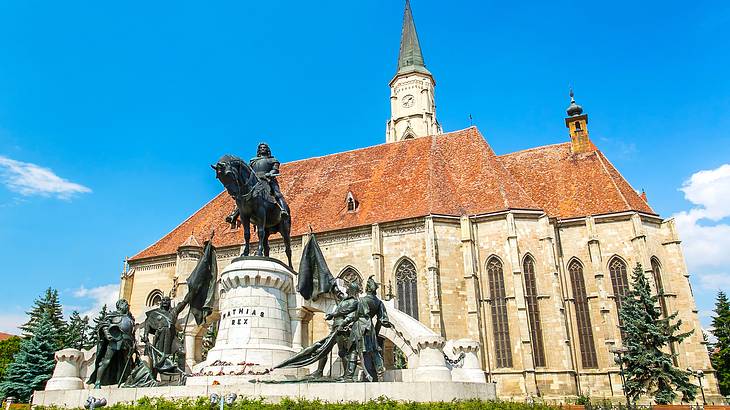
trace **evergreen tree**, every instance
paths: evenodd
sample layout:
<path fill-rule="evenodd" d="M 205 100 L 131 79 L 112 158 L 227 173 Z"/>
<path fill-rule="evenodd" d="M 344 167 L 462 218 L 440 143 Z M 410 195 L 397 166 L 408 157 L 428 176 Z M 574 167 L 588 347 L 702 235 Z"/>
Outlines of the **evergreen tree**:
<path fill-rule="evenodd" d="M 678 396 L 677 392 L 681 393 L 681 401 L 695 400 L 696 386 L 691 383 L 689 372 L 673 366 L 673 355 L 668 352 L 671 343 L 679 343 L 692 334 L 692 331 L 680 334 L 681 319 L 673 323 L 677 316 L 676 312 L 663 319 L 661 311 L 658 307 L 658 299 L 652 292 L 640 264 L 637 265 L 632 274 L 632 290 L 626 294 L 620 313 L 623 325 L 621 326 L 625 335 L 623 343 L 627 350 L 623 357 L 623 364 L 626 370 L 625 392 L 634 402 L 643 394 L 650 394 L 658 404 L 668 404 L 676 400 Z"/>
<path fill-rule="evenodd" d="M 90 325 L 88 316 L 81 317 L 77 311 L 74 311 L 71 316 L 64 332 L 64 339 L 63 348 L 72 348 L 82 350 L 90 348 L 89 337 L 93 330 Z"/>
<path fill-rule="evenodd" d="M 106 319 L 110 313 L 108 309 L 106 304 L 104 304 L 99 312 L 96 317 L 93 318 L 93 324 L 89 328 L 86 341 L 87 345 L 92 346 L 96 346 L 100 327 L 101 325 Z"/>
<path fill-rule="evenodd" d="M 32 336 L 32 330 L 40 318 L 44 313 L 48 313 L 51 319 L 51 323 L 55 330 L 55 334 L 60 338 L 56 341 L 59 345 L 63 344 L 63 337 L 66 323 L 64 322 L 62 308 L 58 296 L 58 291 L 49 287 L 41 298 L 37 298 L 34 302 L 34 305 L 30 312 L 26 312 L 29 316 L 29 321 L 20 327 L 25 338 Z"/>
<path fill-rule="evenodd" d="M 15 356 L 13 361 L 6 370 L 4 379 L 0 384 L 0 393 L 3 397 L 14 396 L 23 402 L 27 401 L 34 390 L 42 390 L 52 374 L 55 365 L 54 354 L 60 347 L 57 341 L 61 338 L 54 324 L 54 319 L 49 312 L 43 312 L 30 331 L 32 336 L 21 341 L 20 351 Z"/>
<path fill-rule="evenodd" d="M 715 369 L 720 389 L 722 395 L 730 395 L 730 303 L 725 293 L 721 291 L 717 296 L 716 306 L 714 311 L 715 315 L 712 320 L 713 329 L 712 332 L 717 340 L 713 347 L 711 358 L 712 365 Z"/>
<path fill-rule="evenodd" d="M 0 342 L 0 381 L 2 381 L 6 368 L 11 364 L 15 355 L 19 352 L 22 339 L 18 336 L 14 336 Z"/>
<path fill-rule="evenodd" d="M 94 326 L 93 324 L 94 334 L 97 334 L 97 332 L 102 323 L 105 321 L 110 312 L 109 312 L 106 304 L 104 304 L 100 311 L 97 315 L 93 320 Z"/>

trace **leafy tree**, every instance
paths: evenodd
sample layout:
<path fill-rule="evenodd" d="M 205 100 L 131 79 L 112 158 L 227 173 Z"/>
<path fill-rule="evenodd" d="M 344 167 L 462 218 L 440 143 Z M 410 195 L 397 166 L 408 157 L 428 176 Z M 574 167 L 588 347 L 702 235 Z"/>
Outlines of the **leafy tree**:
<path fill-rule="evenodd" d="M 26 312 L 29 316 L 29 322 L 19 327 L 23 332 L 23 337 L 28 337 L 32 336 L 32 330 L 43 314 L 48 313 L 51 320 L 51 324 L 55 330 L 55 334 L 60 338 L 56 341 L 59 345 L 63 345 L 63 337 L 66 324 L 63 318 L 62 308 L 58 296 L 58 291 L 49 287 L 42 297 L 38 298 L 34 301 L 34 305 L 30 312 Z"/>
<path fill-rule="evenodd" d="M 4 379 L 0 384 L 0 393 L 3 397 L 14 396 L 23 402 L 27 401 L 34 390 L 42 390 L 52 374 L 55 365 L 54 354 L 60 348 L 58 341 L 61 337 L 55 327 L 54 318 L 49 312 L 43 312 L 31 330 L 32 336 L 21 341 L 20 351 L 15 356 L 13 361 L 6 370 Z"/>
<path fill-rule="evenodd" d="M 714 312 L 715 314 L 712 320 L 713 329 L 712 332 L 717 340 L 713 347 L 711 355 L 711 362 L 716 371 L 716 375 L 722 395 L 730 395 L 730 303 L 725 293 L 721 291 L 718 293 Z"/>
<path fill-rule="evenodd" d="M 14 355 L 18 353 L 20 349 L 21 338 L 17 336 L 14 336 L 0 342 L 0 381 L 2 381 L 6 368 L 12 363 Z"/>
<path fill-rule="evenodd" d="M 673 366 L 673 354 L 667 353 L 671 343 L 679 343 L 692 334 L 692 331 L 680 334 L 681 320 L 671 323 L 678 317 L 676 312 L 662 319 L 662 313 L 658 306 L 658 299 L 652 292 L 640 264 L 637 265 L 632 274 L 632 289 L 626 296 L 620 312 L 622 323 L 622 329 L 625 334 L 624 342 L 627 352 L 622 356 L 626 373 L 625 392 L 634 402 L 644 394 L 651 394 L 658 404 L 668 404 L 676 400 L 679 392 L 683 401 L 695 400 L 696 386 L 691 383 L 689 372 Z"/>
<path fill-rule="evenodd" d="M 68 323 L 64 332 L 64 341 L 63 346 L 66 348 L 73 348 L 82 350 L 91 348 L 92 344 L 90 341 L 90 336 L 93 331 L 90 325 L 88 316 L 81 317 L 77 311 L 74 311 L 69 319 Z"/>

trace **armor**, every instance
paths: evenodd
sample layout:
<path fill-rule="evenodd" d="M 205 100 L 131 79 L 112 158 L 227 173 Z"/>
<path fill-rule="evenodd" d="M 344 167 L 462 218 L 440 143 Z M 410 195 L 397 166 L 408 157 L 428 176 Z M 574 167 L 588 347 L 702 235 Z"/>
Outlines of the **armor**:
<path fill-rule="evenodd" d="M 119 385 L 128 375 L 131 369 L 132 357 L 136 350 L 134 334 L 135 323 L 134 318 L 129 312 L 129 303 L 121 298 L 116 305 L 117 310 L 109 315 L 105 320 L 101 322 L 98 330 L 95 368 L 87 383 L 94 384 L 94 388 L 99 388 L 103 385 Z"/>
<path fill-rule="evenodd" d="M 288 211 L 286 206 L 276 177 L 279 176 L 279 169 L 280 163 L 276 158 L 272 156 L 268 145 L 263 142 L 259 144 L 257 151 L 257 156 L 250 160 L 250 165 L 258 178 L 268 184 L 271 192 L 282 211 L 282 215 L 288 215 Z"/>

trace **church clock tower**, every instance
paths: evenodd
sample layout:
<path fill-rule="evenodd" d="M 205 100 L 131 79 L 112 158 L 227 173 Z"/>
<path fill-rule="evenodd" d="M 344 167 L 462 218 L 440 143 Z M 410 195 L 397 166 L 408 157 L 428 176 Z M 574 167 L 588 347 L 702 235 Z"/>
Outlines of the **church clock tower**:
<path fill-rule="evenodd" d="M 406 0 L 397 70 L 396 74 L 389 84 L 391 89 L 391 118 L 387 121 L 386 132 L 386 142 L 394 142 L 406 139 L 438 134 L 442 132 L 441 127 L 436 118 L 434 92 L 435 82 L 431 73 L 426 68 L 421 50 L 409 1 Z"/>

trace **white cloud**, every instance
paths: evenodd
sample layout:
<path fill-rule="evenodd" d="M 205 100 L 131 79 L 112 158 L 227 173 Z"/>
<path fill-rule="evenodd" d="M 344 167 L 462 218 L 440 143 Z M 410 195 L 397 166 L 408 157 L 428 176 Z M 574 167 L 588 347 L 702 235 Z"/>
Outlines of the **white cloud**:
<path fill-rule="evenodd" d="M 82 285 L 80 288 L 74 291 L 73 296 L 80 299 L 86 299 L 90 300 L 90 304 L 86 304 L 86 308 L 84 311 L 80 312 L 81 316 L 87 315 L 91 318 L 95 317 L 104 305 L 106 304 L 109 310 L 114 310 L 119 296 L 119 284 L 110 284 L 92 288 L 87 288 Z"/>
<path fill-rule="evenodd" d="M 3 314 L 0 314 L 0 332 L 8 333 L 10 334 L 19 335 L 21 331 L 20 332 L 19 326 L 23 324 L 27 321 L 27 317 L 25 314 L 17 313 L 7 313 Z"/>
<path fill-rule="evenodd" d="M 31 163 L 23 162 L 11 159 L 4 156 L 0 156 L 0 182 L 7 186 L 11 190 L 25 196 L 37 195 L 46 196 L 54 196 L 60 199 L 69 199 L 77 194 L 91 192 L 90 188 L 67 180 L 58 176 L 50 169 Z"/>
<path fill-rule="evenodd" d="M 724 271 L 730 263 L 730 224 L 722 221 L 730 216 L 730 164 L 725 164 L 717 168 L 695 172 L 683 185 L 680 190 L 684 192 L 685 198 L 695 206 L 691 210 L 680 212 L 674 215 L 680 235 L 683 241 L 686 260 L 691 273 L 696 274 L 701 287 L 708 290 L 730 289 L 730 276 Z"/>

